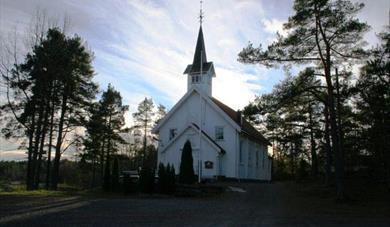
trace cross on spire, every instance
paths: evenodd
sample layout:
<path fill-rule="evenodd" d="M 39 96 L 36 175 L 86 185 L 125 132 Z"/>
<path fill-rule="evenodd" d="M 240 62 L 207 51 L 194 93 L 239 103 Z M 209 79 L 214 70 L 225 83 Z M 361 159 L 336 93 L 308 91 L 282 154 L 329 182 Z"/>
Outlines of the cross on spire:
<path fill-rule="evenodd" d="M 200 25 L 202 25 L 203 19 L 204 18 L 203 7 L 202 8 L 203 4 L 203 0 L 200 0 L 200 10 L 199 19 Z"/>

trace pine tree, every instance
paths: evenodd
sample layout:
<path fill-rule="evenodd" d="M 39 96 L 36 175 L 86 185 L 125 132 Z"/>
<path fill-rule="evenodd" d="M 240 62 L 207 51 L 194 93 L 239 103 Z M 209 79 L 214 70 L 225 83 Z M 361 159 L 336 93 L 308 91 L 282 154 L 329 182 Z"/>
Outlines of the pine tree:
<path fill-rule="evenodd" d="M 361 22 L 354 16 L 365 6 L 362 4 L 354 4 L 347 0 L 295 0 L 294 5 L 295 14 L 289 18 L 288 22 L 283 26 L 289 33 L 286 37 L 278 35 L 278 40 L 270 45 L 265 52 L 261 47 L 255 48 L 251 44 L 240 52 L 239 57 L 239 61 L 252 64 L 261 64 L 272 67 L 278 64 L 301 63 L 315 63 L 319 68 L 319 74 L 325 77 L 325 81 L 327 92 L 327 106 L 329 114 L 329 121 L 331 138 L 336 159 L 336 174 L 337 196 L 339 200 L 344 200 L 344 183 L 343 178 L 344 172 L 343 153 L 340 141 L 340 132 L 342 129 L 338 127 L 334 89 L 331 71 L 338 64 L 349 63 L 363 56 L 363 51 L 361 48 L 364 44 L 362 37 L 369 27 L 366 23 Z"/>
<path fill-rule="evenodd" d="M 176 178 L 174 166 L 173 164 L 171 165 L 168 164 L 167 170 L 168 180 L 168 194 L 173 194 L 175 192 L 176 184 Z"/>
<path fill-rule="evenodd" d="M 159 104 L 157 108 L 156 117 L 155 125 L 157 125 L 165 116 L 167 114 L 166 107 L 161 104 Z"/>
<path fill-rule="evenodd" d="M 145 160 L 147 147 L 147 137 L 149 133 L 152 126 L 154 113 L 153 109 L 154 107 L 153 100 L 151 99 L 145 98 L 138 106 L 137 112 L 133 113 L 133 115 L 135 123 L 135 128 L 139 128 L 143 130 L 143 140 L 142 161 L 142 166 L 146 165 L 145 164 Z"/>
<path fill-rule="evenodd" d="M 59 28 L 52 28 L 47 31 L 46 36 L 42 35 L 37 41 L 31 52 L 27 54 L 23 63 L 14 65 L 10 75 L 5 76 L 9 90 L 8 94 L 13 94 L 18 102 L 9 101 L 5 108 L 12 113 L 17 122 L 16 129 L 24 131 L 28 141 L 27 150 L 28 157 L 26 184 L 28 190 L 36 189 L 39 185 L 44 155 L 47 152 L 47 176 L 51 175 L 53 189 L 57 189 L 59 168 L 61 155 L 71 145 L 78 141 L 69 142 L 67 147 L 62 146 L 67 136 L 76 128 L 82 126 L 82 119 L 91 101 L 95 97 L 97 86 L 92 81 L 93 74 L 91 54 L 84 47 L 82 41 L 79 37 L 67 37 Z M 51 148 L 55 147 L 55 157 L 51 163 Z M 12 130 L 4 132 L 10 136 L 16 134 L 17 130 Z M 47 177 L 46 184 L 50 181 Z"/>
<path fill-rule="evenodd" d="M 196 180 L 194 172 L 193 165 L 192 149 L 190 141 L 187 140 L 184 145 L 182 152 L 180 167 L 180 171 L 179 178 L 180 183 L 189 184 L 194 184 Z"/>
<path fill-rule="evenodd" d="M 117 150 L 116 143 L 125 143 L 125 141 L 120 137 L 119 133 L 125 123 L 124 118 L 124 113 L 128 110 L 128 106 L 122 105 L 122 98 L 119 92 L 117 91 L 109 84 L 107 90 L 102 94 L 102 98 L 99 103 L 100 107 L 100 113 L 102 116 L 103 124 L 104 126 L 102 134 L 102 152 L 101 157 L 103 157 L 101 160 L 101 166 L 103 169 L 103 160 L 105 161 L 104 168 L 103 187 L 106 191 L 110 190 L 111 186 L 111 160 L 112 156 Z"/>
<path fill-rule="evenodd" d="M 354 89 L 356 94 L 357 114 L 356 119 L 361 128 L 358 132 L 357 144 L 361 144 L 363 149 L 373 155 L 374 161 L 373 172 L 375 177 L 381 179 L 386 179 L 387 187 L 390 188 L 390 154 L 389 150 L 390 144 L 390 83 L 390 27 L 387 27 L 385 31 L 379 34 L 381 44 L 372 50 L 372 56 L 363 67 L 360 75 Z"/>
<path fill-rule="evenodd" d="M 324 88 L 316 78 L 311 75 L 315 72 L 312 69 L 308 68 L 301 72 L 295 77 L 288 77 L 279 84 L 275 86 L 271 93 L 260 96 L 253 102 L 245 108 L 243 112 L 244 116 L 254 123 L 265 127 L 264 133 L 272 140 L 279 151 L 275 156 L 275 161 L 286 161 L 282 159 L 288 159 L 289 173 L 295 174 L 299 159 L 305 158 L 305 153 L 310 153 L 312 176 L 315 178 L 318 172 L 318 149 L 319 135 L 321 135 L 321 118 L 320 114 L 324 106 Z M 310 147 L 310 151 L 305 148 Z"/>
<path fill-rule="evenodd" d="M 64 140 L 64 136 L 79 126 L 83 126 L 84 118 L 87 111 L 86 110 L 91 104 L 97 92 L 97 86 L 92 80 L 94 73 L 92 66 L 92 55 L 83 45 L 81 38 L 76 36 L 71 38 L 67 38 L 55 31 L 53 31 L 55 36 L 63 37 L 65 40 L 62 45 L 57 46 L 57 55 L 61 49 L 62 58 L 52 57 L 60 62 L 62 67 L 58 68 L 58 87 L 56 91 L 58 93 L 60 102 L 59 109 L 59 118 L 57 128 L 57 140 L 55 144 L 55 156 L 53 162 L 53 169 L 51 187 L 53 189 L 57 189 L 59 178 L 59 171 L 61 155 L 64 151 L 63 146 Z M 55 67 L 57 65 L 51 65 L 51 67 Z"/>
<path fill-rule="evenodd" d="M 103 115 L 100 109 L 100 105 L 97 101 L 96 103 L 90 107 L 89 113 L 90 111 L 90 116 L 88 120 L 85 125 L 86 129 L 86 135 L 84 141 L 83 140 L 84 146 L 84 153 L 80 154 L 83 159 L 92 162 L 92 172 L 91 187 L 95 187 L 97 182 L 96 179 L 96 173 L 98 164 L 100 160 L 104 159 L 103 143 L 105 124 L 104 126 Z M 101 168 L 102 168 L 103 164 L 104 163 L 100 162 Z"/>

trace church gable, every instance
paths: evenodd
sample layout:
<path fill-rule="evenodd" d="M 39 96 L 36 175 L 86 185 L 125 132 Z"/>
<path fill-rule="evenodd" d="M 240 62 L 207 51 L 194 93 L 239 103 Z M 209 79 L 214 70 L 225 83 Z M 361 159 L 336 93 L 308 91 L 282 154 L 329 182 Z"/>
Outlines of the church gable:
<path fill-rule="evenodd" d="M 194 91 L 186 94 L 169 112 L 165 118 L 161 120 L 159 124 L 153 129 L 154 132 L 158 132 L 160 136 L 160 140 L 162 140 L 165 144 L 169 141 L 180 132 L 186 128 L 189 124 L 194 123 L 199 121 L 199 106 L 198 101 L 199 103 L 199 97 L 198 92 Z"/>
<path fill-rule="evenodd" d="M 182 97 L 159 123 L 159 124 L 154 127 L 152 131 L 154 134 L 158 133 L 162 126 L 164 126 L 169 121 L 177 115 L 181 116 L 182 115 L 187 115 L 187 113 L 190 115 L 188 120 L 184 123 L 199 123 L 199 117 L 197 113 L 199 110 L 200 101 L 199 94 L 202 94 L 194 87 L 190 92 L 188 92 Z M 240 129 L 239 125 L 232 119 L 220 108 L 212 100 L 212 98 L 206 96 L 202 96 L 202 98 L 207 104 L 209 108 L 213 109 L 214 113 L 219 115 L 219 117 L 224 118 L 225 121 L 239 131 Z M 203 116 L 203 120 L 209 117 L 210 116 Z M 187 111 L 178 111 L 184 108 Z"/>
<path fill-rule="evenodd" d="M 196 144 L 198 144 L 194 142 L 194 137 L 197 137 L 199 134 L 199 126 L 194 123 L 189 125 L 180 132 L 173 138 L 169 141 L 167 145 L 163 147 L 163 149 L 159 152 L 164 152 L 168 149 L 175 143 L 180 140 L 184 138 L 184 140 L 189 140 L 196 150 Z M 212 137 L 203 130 L 201 130 L 201 137 L 203 141 L 208 143 L 213 149 L 219 153 L 223 154 L 225 153 L 225 149 L 223 148 L 217 143 L 215 141 Z"/>
<path fill-rule="evenodd" d="M 170 140 L 171 134 L 174 133 L 176 135 L 187 127 L 192 124 L 199 125 L 201 111 L 199 110 L 202 109 L 202 129 L 213 139 L 215 139 L 215 126 L 224 126 L 226 131 L 231 131 L 240 130 L 239 126 L 226 115 L 218 106 L 213 103 L 209 97 L 202 96 L 202 108 L 200 108 L 201 102 L 199 95 L 201 93 L 195 89 L 185 95 L 168 113 L 153 130 L 153 133 L 158 133 L 160 136 L 160 140 L 163 144 L 167 144 Z"/>

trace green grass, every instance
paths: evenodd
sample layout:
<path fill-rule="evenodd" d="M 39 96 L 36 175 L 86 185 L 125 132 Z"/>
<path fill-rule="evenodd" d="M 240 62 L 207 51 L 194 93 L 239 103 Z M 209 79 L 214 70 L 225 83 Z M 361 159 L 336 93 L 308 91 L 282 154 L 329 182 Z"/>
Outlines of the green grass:
<path fill-rule="evenodd" d="M 59 185 L 58 190 L 55 191 L 53 190 L 40 189 L 31 191 L 26 190 L 26 186 L 27 185 L 13 182 L 0 182 L 0 196 L 62 196 L 79 195 L 85 193 L 81 189 L 67 185 Z"/>
<path fill-rule="evenodd" d="M 69 192 L 65 191 L 53 191 L 40 189 L 40 190 L 29 191 L 25 190 L 18 190 L 7 192 L 0 192 L 0 196 L 68 196 L 69 194 Z"/>

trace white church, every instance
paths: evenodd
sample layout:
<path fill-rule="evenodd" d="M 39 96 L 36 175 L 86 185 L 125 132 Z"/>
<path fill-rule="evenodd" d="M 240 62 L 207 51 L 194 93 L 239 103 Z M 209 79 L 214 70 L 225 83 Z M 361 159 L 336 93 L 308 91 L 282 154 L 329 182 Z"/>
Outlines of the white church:
<path fill-rule="evenodd" d="M 200 180 L 214 178 L 243 179 L 270 181 L 272 161 L 268 154 L 268 147 L 270 143 L 266 138 L 241 116 L 241 112 L 234 110 L 212 96 L 212 79 L 216 76 L 213 63 L 207 61 L 202 26 L 200 27 L 193 62 L 185 69 L 184 73 L 187 77 L 187 92 L 174 106 L 160 123 L 153 128 L 152 132 L 158 135 L 159 140 L 158 149 L 158 163 L 173 164 L 178 175 L 179 171 L 183 146 L 187 140 L 191 142 L 192 150 L 194 171 Z"/>

